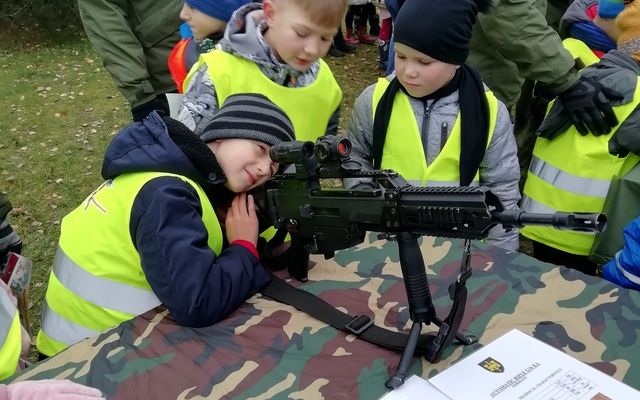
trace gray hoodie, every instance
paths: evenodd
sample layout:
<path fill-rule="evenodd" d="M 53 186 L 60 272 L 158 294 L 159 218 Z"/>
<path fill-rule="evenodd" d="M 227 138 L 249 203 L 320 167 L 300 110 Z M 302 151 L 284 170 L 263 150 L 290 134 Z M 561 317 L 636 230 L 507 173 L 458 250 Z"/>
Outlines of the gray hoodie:
<path fill-rule="evenodd" d="M 217 46 L 226 52 L 251 61 L 257 64 L 262 72 L 271 80 L 283 86 L 294 87 L 306 87 L 315 81 L 320 68 L 320 61 L 314 61 L 308 71 L 302 72 L 296 70 L 285 64 L 278 61 L 275 55 L 266 42 L 263 35 L 267 28 L 261 3 L 250 3 L 235 11 L 225 29 L 224 37 Z M 203 129 L 208 125 L 220 106 L 217 101 L 215 88 L 207 72 L 207 65 L 203 64 L 194 74 L 184 95 L 183 102 L 177 119 L 199 135 L 203 134 Z M 340 107 L 338 107 L 328 122 L 326 134 L 337 134 Z"/>
<path fill-rule="evenodd" d="M 582 74 L 595 80 L 605 87 L 612 89 L 624 96 L 623 100 L 611 102 L 613 106 L 629 103 L 633 98 L 640 70 L 640 64 L 624 52 L 617 50 L 611 50 L 597 63 L 582 70 Z M 626 150 L 640 155 L 640 111 L 637 107 L 633 112 L 621 125 L 612 137 L 616 139 L 609 142 L 609 150 L 613 155 Z M 557 126 L 564 117 L 560 105 L 556 102 L 538 130 L 545 129 L 548 125 Z"/>
<path fill-rule="evenodd" d="M 517 156 L 517 149 L 512 126 L 507 108 L 502 102 L 498 102 L 498 114 L 496 124 L 492 138 L 479 169 L 480 186 L 488 187 L 500 200 L 506 210 L 517 209 L 520 196 L 518 184 L 520 176 L 520 171 Z M 425 156 L 428 164 L 432 163 L 440 152 L 444 144 L 442 138 L 448 138 L 459 111 L 458 91 L 436 101 L 428 100 L 426 103 L 420 100 L 409 98 L 415 117 L 419 122 Z M 372 169 L 373 139 L 373 98 L 375 84 L 365 89 L 356 100 L 347 129 L 347 136 L 352 142 L 352 157 L 363 163 L 365 169 Z M 488 241 L 492 244 L 516 252 L 519 246 L 517 228 L 507 232 L 500 226 L 496 226 L 489 234 Z M 427 109 L 430 115 L 425 116 Z"/>

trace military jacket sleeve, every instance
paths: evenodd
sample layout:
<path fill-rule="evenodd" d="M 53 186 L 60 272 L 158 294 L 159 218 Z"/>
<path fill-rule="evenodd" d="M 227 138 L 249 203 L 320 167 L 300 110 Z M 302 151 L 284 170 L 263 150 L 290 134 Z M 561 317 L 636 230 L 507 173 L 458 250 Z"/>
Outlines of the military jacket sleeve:
<path fill-rule="evenodd" d="M 568 89 L 577 80 L 578 75 L 573 58 L 563 47 L 560 37 L 547 23 L 544 17 L 534 5 L 533 0 L 499 0 L 494 2 L 494 6 L 488 14 L 479 14 L 477 23 L 493 46 L 503 57 L 514 62 L 518 68 L 520 75 L 524 78 L 541 82 L 556 94 Z"/>

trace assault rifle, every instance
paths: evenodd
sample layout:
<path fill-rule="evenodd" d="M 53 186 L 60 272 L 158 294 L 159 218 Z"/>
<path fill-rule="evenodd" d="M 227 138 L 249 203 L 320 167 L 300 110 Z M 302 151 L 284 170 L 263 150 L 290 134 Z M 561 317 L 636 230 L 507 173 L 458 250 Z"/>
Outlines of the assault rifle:
<path fill-rule="evenodd" d="M 272 146 L 270 153 L 272 159 L 288 167 L 266 182 L 263 194 L 257 198 L 258 205 L 276 228 L 285 229 L 291 236 L 291 256 L 288 268 L 291 276 L 302 281 L 307 279 L 309 254 L 323 254 L 330 259 L 336 250 L 349 248 L 363 242 L 367 231 L 381 232 L 381 237 L 398 242 L 399 256 L 411 317 L 413 323 L 396 372 L 386 383 L 387 387 L 394 388 L 402 385 L 419 341 L 422 324 L 434 323 L 440 330 L 426 345 L 425 356 L 431 362 L 437 361 L 446 346 L 455 338 L 464 344 L 473 344 L 478 338 L 458 333 L 466 302 L 466 280 L 471 276 L 470 259 L 470 240 L 486 238 L 491 228 L 501 223 L 506 229 L 528 225 L 550 225 L 558 229 L 600 233 L 606 227 L 606 217 L 601 214 L 561 213 L 549 214 L 527 213 L 516 210 L 504 210 L 498 198 L 489 191 L 479 187 L 414 187 L 394 171 L 386 170 L 363 171 L 360 163 L 350 158 L 351 142 L 340 136 L 325 136 L 315 142 L 290 142 Z M 417 238 L 424 235 L 465 239 L 464 249 L 459 277 L 449 288 L 453 304 L 449 314 L 444 320 L 437 317 L 431 297 L 423 260 Z M 343 179 L 355 179 L 366 181 L 352 189 L 345 189 Z M 348 331 L 358 334 L 369 327 L 372 322 L 366 320 Z"/>

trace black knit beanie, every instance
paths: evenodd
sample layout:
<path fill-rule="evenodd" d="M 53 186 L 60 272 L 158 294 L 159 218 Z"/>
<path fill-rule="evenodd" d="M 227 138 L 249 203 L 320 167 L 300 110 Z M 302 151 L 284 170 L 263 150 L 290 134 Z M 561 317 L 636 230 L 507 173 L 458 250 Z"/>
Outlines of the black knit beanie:
<path fill-rule="evenodd" d="M 238 94 L 229 96 L 204 130 L 201 138 L 205 143 L 218 139 L 238 138 L 256 140 L 272 146 L 276 144 L 296 140 L 293 125 L 288 116 L 276 105 L 263 95 L 250 93 L 251 94 Z"/>
<path fill-rule="evenodd" d="M 403 44 L 442 62 L 458 65 L 462 65 L 468 57 L 473 24 L 475 23 L 477 12 L 487 12 L 491 4 L 491 0 L 406 0 L 399 11 L 394 27 L 394 42 Z"/>

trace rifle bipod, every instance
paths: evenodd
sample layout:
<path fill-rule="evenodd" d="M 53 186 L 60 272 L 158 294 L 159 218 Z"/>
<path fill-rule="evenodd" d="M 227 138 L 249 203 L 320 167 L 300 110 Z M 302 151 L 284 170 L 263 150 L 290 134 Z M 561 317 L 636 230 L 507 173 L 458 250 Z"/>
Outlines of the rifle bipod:
<path fill-rule="evenodd" d="M 406 344 L 395 372 L 385 383 L 386 387 L 393 389 L 401 386 L 404 382 L 419 339 L 423 323 L 427 325 L 433 323 L 439 327 L 439 331 L 428 347 L 425 357 L 430 362 L 437 361 L 448 344 L 452 342 L 454 338 L 464 345 L 469 345 L 478 341 L 477 337 L 470 335 L 464 335 L 458 331 L 463 316 L 467 298 L 466 281 L 471 275 L 470 260 L 470 239 L 465 239 L 463 256 L 461 262 L 460 273 L 455 282 L 450 285 L 449 290 L 450 297 L 453 301 L 451 309 L 446 318 L 442 320 L 436 316 L 435 309 L 430 292 L 423 258 L 419 247 L 417 235 L 406 232 L 402 232 L 392 236 L 384 235 L 389 239 L 398 241 L 399 256 L 409 307 L 410 317 L 413 322 Z"/>

